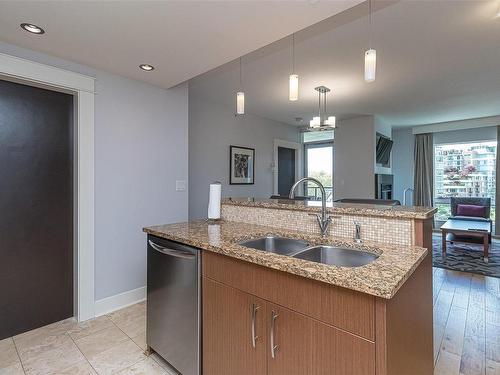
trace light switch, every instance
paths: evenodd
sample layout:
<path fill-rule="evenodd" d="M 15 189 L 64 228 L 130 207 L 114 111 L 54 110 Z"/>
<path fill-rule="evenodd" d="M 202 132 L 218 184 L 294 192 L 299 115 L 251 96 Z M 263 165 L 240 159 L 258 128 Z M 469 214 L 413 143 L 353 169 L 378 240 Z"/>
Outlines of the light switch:
<path fill-rule="evenodd" d="M 184 180 L 176 180 L 176 191 L 186 191 L 186 181 Z"/>

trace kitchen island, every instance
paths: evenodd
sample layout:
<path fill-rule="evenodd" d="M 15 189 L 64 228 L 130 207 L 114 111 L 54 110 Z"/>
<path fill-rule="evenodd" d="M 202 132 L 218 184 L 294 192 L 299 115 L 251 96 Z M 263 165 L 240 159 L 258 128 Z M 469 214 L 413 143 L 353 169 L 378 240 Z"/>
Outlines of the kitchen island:
<path fill-rule="evenodd" d="M 252 206 L 246 200 L 244 205 L 223 204 L 223 220 L 216 223 L 201 221 L 148 227 L 143 230 L 150 235 L 189 245 L 202 250 L 202 307 L 203 321 L 202 368 L 204 374 L 322 374 L 432 375 L 433 369 L 432 306 L 432 270 L 429 252 L 433 209 L 409 211 L 408 217 L 398 216 L 397 220 L 410 220 L 412 233 L 401 232 L 402 236 L 409 235 L 410 239 L 400 239 L 395 243 L 366 240 L 361 244 L 355 243 L 351 237 L 335 235 L 320 236 L 311 225 L 306 231 L 300 218 L 301 210 Z M 310 245 L 325 244 L 374 254 L 377 258 L 369 264 L 359 267 L 342 267 L 324 264 L 245 247 L 239 242 L 269 234 L 304 241 Z M 353 206 L 348 211 L 335 214 L 364 216 L 366 226 L 389 217 L 373 216 L 375 207 L 369 213 Z M 295 217 L 302 228 L 282 228 L 291 224 L 276 221 L 275 226 L 256 224 L 253 220 L 275 222 L 268 215 Z M 242 208 L 272 210 L 254 215 L 244 212 L 246 223 L 236 216 Z M 366 228 L 368 232 L 387 224 L 381 223 L 379 227 Z M 406 223 L 398 223 L 402 229 Z M 230 211 L 237 206 L 238 212 Z"/>

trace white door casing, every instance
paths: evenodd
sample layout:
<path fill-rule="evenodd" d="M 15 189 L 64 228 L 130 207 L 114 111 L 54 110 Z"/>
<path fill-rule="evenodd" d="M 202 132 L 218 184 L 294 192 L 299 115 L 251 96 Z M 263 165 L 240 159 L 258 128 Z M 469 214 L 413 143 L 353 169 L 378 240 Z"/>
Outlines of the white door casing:
<path fill-rule="evenodd" d="M 75 301 L 74 312 L 78 321 L 83 321 L 94 317 L 94 174 L 94 89 L 95 79 L 92 77 L 0 53 L 0 79 L 67 93 L 73 95 L 75 99 L 75 182 L 75 250 Z"/>

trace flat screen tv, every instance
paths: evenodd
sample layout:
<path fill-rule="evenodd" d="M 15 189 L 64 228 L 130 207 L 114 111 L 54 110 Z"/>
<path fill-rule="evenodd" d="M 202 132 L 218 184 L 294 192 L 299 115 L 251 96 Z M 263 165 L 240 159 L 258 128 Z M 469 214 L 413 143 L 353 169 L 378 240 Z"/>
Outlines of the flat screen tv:
<path fill-rule="evenodd" d="M 376 150 L 376 163 L 385 166 L 389 166 L 390 156 L 392 148 L 393 142 L 392 140 L 383 136 L 379 136 L 377 141 Z"/>

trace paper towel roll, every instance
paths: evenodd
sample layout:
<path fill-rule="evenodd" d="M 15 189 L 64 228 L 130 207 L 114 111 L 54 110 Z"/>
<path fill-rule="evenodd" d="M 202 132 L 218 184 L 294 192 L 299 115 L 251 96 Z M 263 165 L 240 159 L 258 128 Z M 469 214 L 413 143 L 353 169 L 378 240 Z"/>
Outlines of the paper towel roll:
<path fill-rule="evenodd" d="M 215 182 L 210 185 L 209 194 L 208 215 L 208 219 L 220 219 L 221 199 L 221 182 Z"/>

